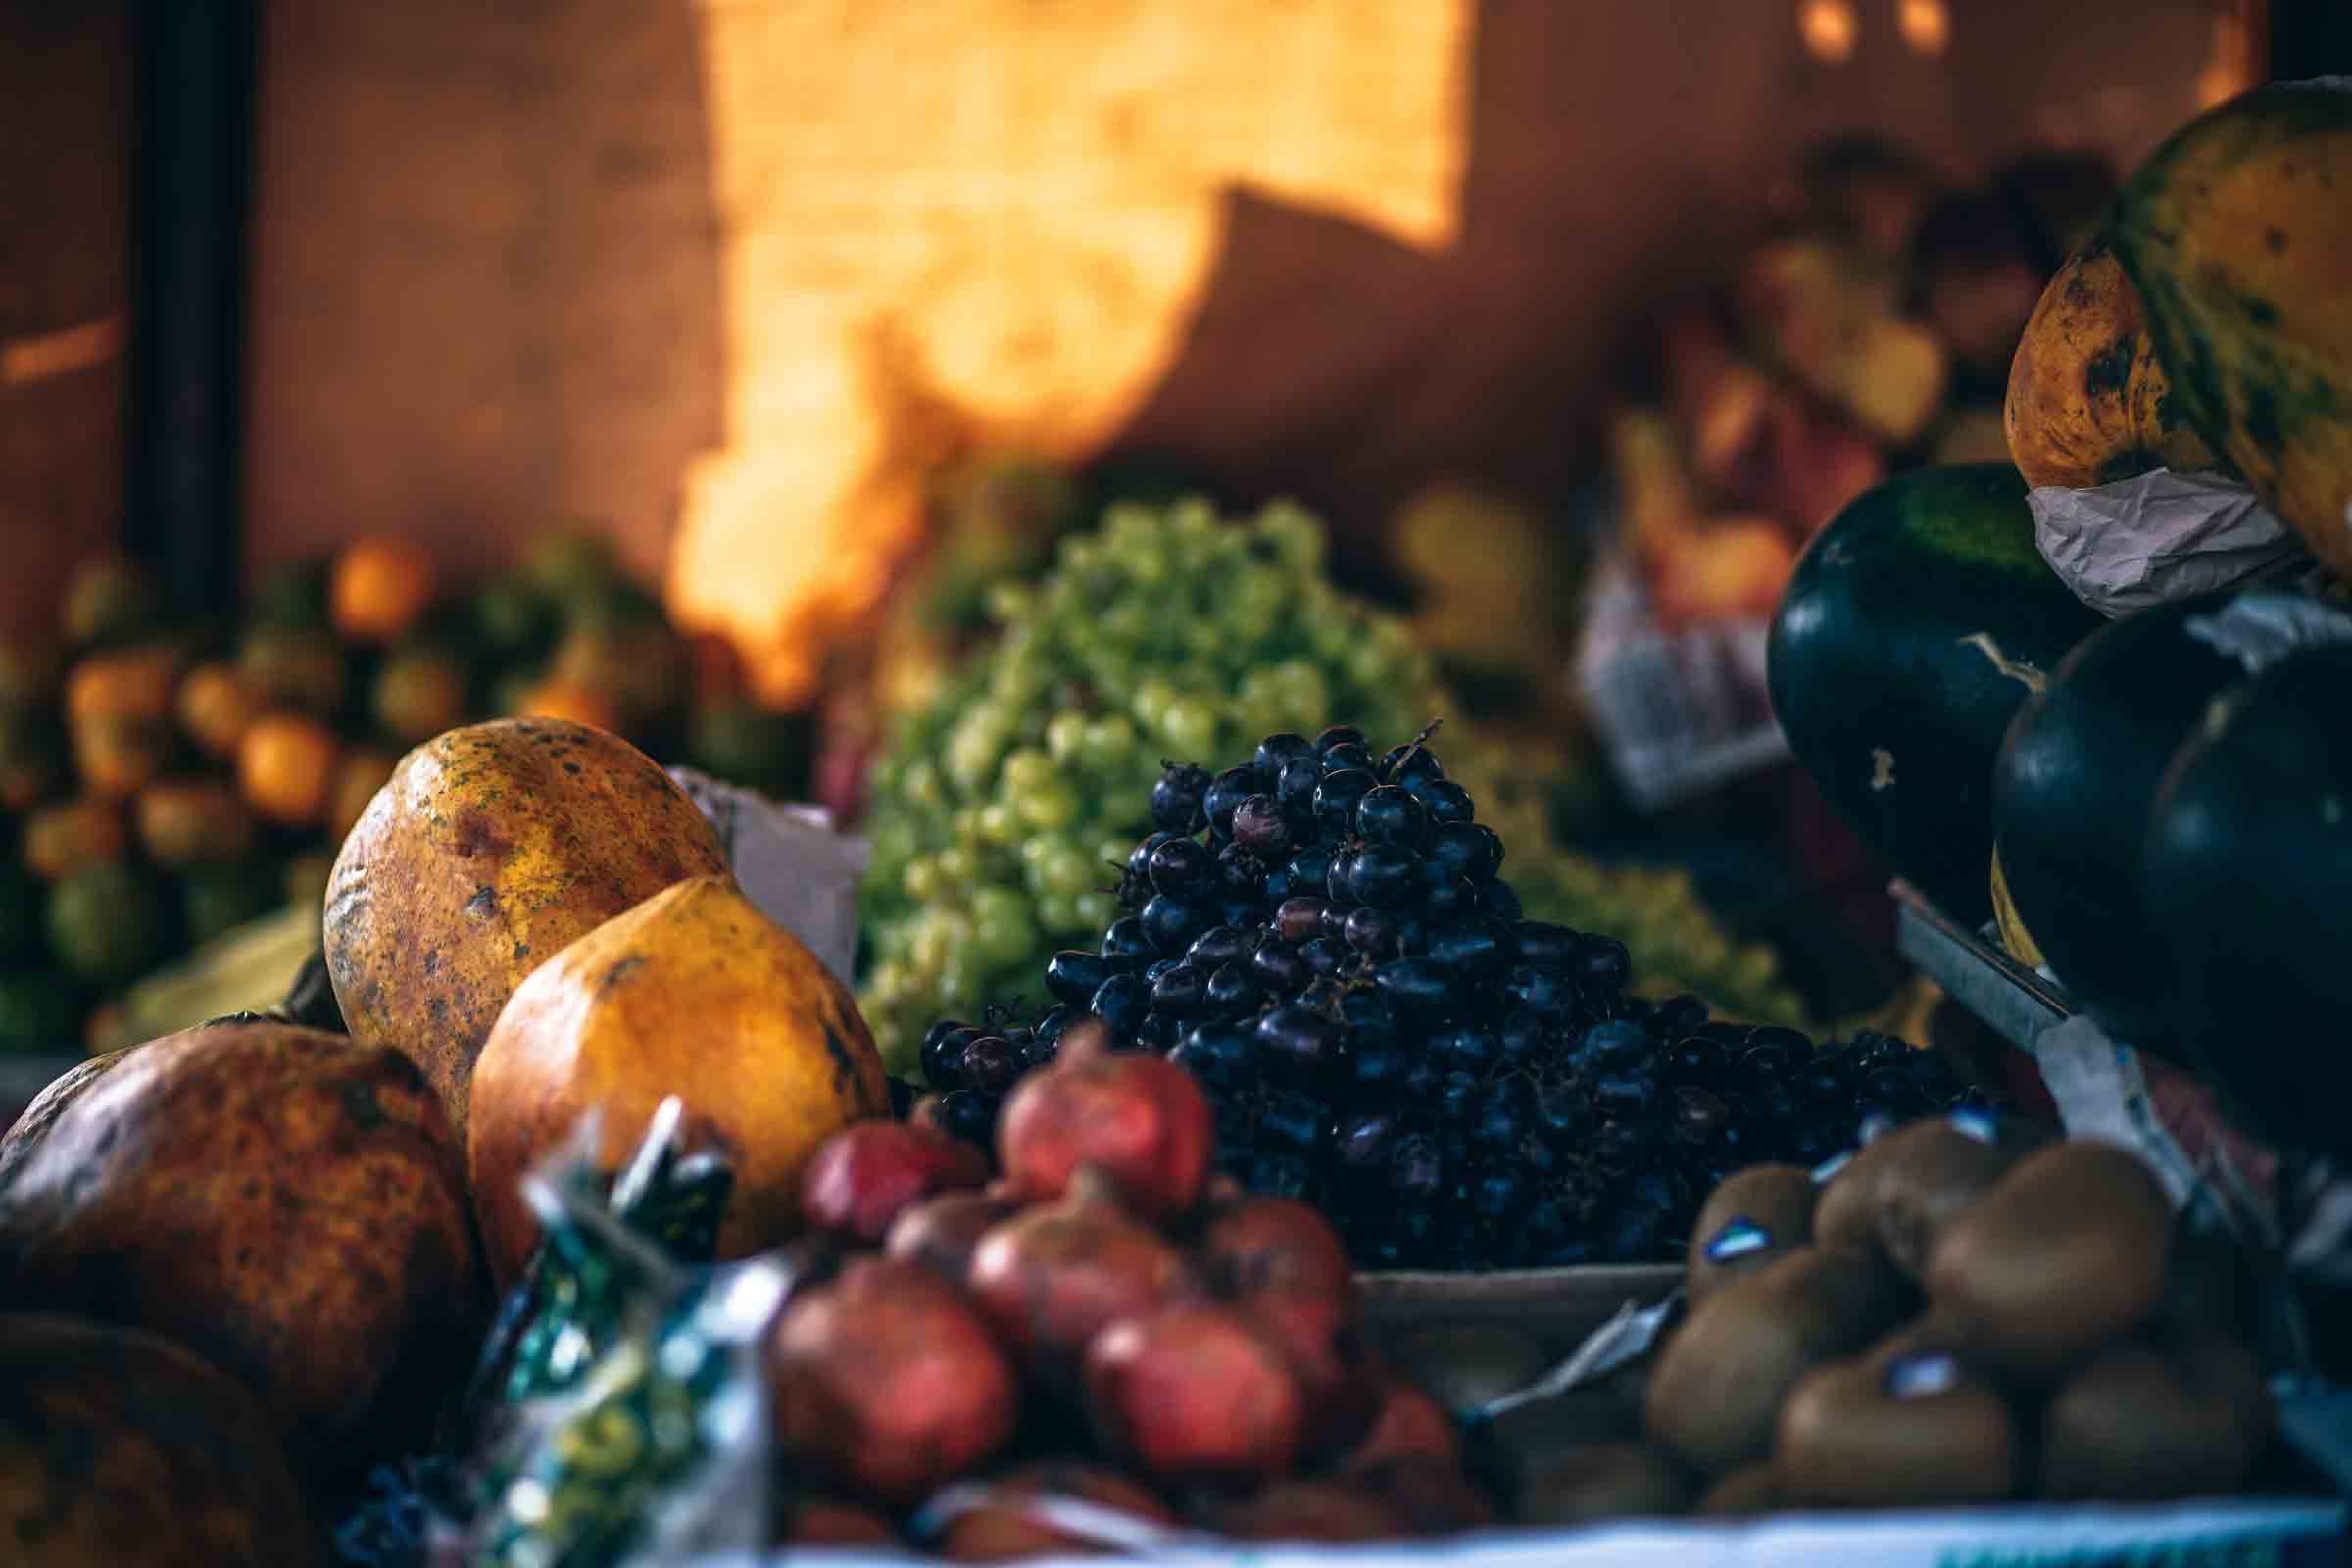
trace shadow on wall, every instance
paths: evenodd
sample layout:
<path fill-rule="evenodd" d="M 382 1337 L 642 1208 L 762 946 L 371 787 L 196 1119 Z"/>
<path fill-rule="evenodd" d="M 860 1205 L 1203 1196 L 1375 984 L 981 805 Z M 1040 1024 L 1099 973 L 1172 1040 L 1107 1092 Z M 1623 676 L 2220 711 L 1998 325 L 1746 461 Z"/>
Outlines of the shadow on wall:
<path fill-rule="evenodd" d="M 905 263 L 889 246 L 840 239 L 844 205 L 974 208 L 967 189 L 943 198 L 937 178 L 1027 166 L 1054 98 L 1004 100 L 1019 33 L 912 67 L 837 72 L 812 41 L 898 26 L 885 10 L 825 22 L 802 0 L 729 0 L 724 8 L 652 0 L 438 0 L 376 8 L 278 0 L 267 6 L 256 223 L 249 500 L 255 564 L 376 528 L 415 532 L 463 565 L 506 557 L 527 528 L 564 520 L 601 524 L 646 571 L 662 564 L 687 476 L 710 452 L 817 436 L 777 416 L 729 429 L 730 355 L 795 355 L 793 332 L 725 318 L 763 285 L 782 314 L 827 303 L 760 270 L 823 267 L 852 284 Z M 1450 244 L 1433 250 L 1256 181 L 1228 185 L 1174 360 L 1132 400 L 1114 446 L 1189 459 L 1240 501 L 1285 490 L 1323 508 L 1357 534 L 1428 478 L 1468 473 L 1544 495 L 1588 471 L 1589 442 L 1650 306 L 1715 276 L 1799 148 L 1833 129 L 1872 124 L 1957 168 L 1984 164 L 2039 129 L 2034 116 L 2053 101 L 2094 105 L 2083 130 L 2128 158 L 2185 111 L 2206 39 L 2206 0 L 2056 9 L 2029 0 L 1959 5 L 1944 58 L 1913 56 L 1869 5 L 1856 56 L 1839 68 L 1809 61 L 1785 9 L 1707 0 L 1564 5 L 1554 0 L 1476 0 L 1467 158 Z M 727 172 L 710 141 L 711 105 L 775 117 L 780 160 L 842 132 L 822 104 L 940 122 L 955 139 L 845 159 L 837 179 L 790 182 L 792 208 L 763 211 L 761 181 Z M 713 88 L 708 28 L 758 38 L 765 79 Z M 1133 0 L 1118 11 L 1144 38 L 1179 32 L 1201 13 Z M 990 252 L 1007 270 L 1038 265 L 1017 216 L 1003 216 Z M 1037 213 L 1117 197 L 1101 194 L 1014 193 Z M 1251 63 L 1251 91 L 1279 93 L 1280 57 Z M 764 501 L 731 525 L 766 527 Z"/>
<path fill-rule="evenodd" d="M 601 528 L 650 576 L 665 559 L 680 476 L 693 456 L 717 442 L 723 363 L 719 227 L 714 210 L 697 8 L 683 3 L 416 0 L 385 6 L 272 0 L 265 6 L 252 276 L 248 500 L 251 566 L 380 529 L 414 534 L 460 567 L 504 561 L 532 527 L 575 523 Z"/>

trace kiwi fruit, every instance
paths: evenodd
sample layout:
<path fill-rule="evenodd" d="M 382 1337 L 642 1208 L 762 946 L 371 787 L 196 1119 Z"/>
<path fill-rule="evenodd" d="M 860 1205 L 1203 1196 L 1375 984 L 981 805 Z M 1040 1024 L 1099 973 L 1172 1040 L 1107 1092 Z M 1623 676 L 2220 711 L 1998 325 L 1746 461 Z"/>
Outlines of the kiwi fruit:
<path fill-rule="evenodd" d="M 2275 1410 L 2256 1355 L 2238 1342 L 2206 1333 L 2167 1343 L 2126 1343 L 2100 1351 L 2052 1396 L 2044 1416 L 2037 1492 L 2051 1499 L 2148 1499 L 2224 1494 L 2240 1489 L 2258 1469 L 2275 1431 Z"/>
<path fill-rule="evenodd" d="M 1916 1324 L 1889 1337 L 1863 1356 L 1819 1367 L 1799 1381 L 1781 1413 L 1775 1445 L 1775 1474 L 1788 1500 L 1798 1503 L 1849 1506 L 1938 1504 L 1997 1500 L 2016 1492 L 2022 1445 L 2012 1408 L 2004 1396 L 1968 1370 Z"/>
<path fill-rule="evenodd" d="M 1913 1299 L 1906 1282 L 1872 1249 L 1815 1246 L 1795 1250 L 1761 1270 L 1730 1280 L 1700 1303 L 1670 1340 L 1652 1374 L 1645 1411 L 1645 1429 L 1681 1460 L 1710 1477 L 1766 1457 L 1782 1404 L 1791 1387 L 1811 1367 L 1857 1351 L 1899 1323 Z"/>
<path fill-rule="evenodd" d="M 1936 1320 L 1963 1358 L 2024 1385 L 2046 1386 L 2090 1352 L 2137 1330 L 2155 1316 L 2166 1288 L 2175 1217 L 2168 1198 L 2147 1165 L 2120 1147 L 2093 1141 L 2067 1141 L 2040 1148 L 2016 1164 L 1986 1195 L 1941 1230 L 1928 1260 L 1926 1280 Z"/>
<path fill-rule="evenodd" d="M 1744 1466 L 1723 1477 L 1702 1494 L 1693 1511 L 1701 1516 L 1743 1517 L 1778 1511 L 1785 1505 L 1774 1465 L 1767 1461 Z"/>
<path fill-rule="evenodd" d="M 1806 1168 L 1788 1164 L 1763 1164 L 1740 1170 L 1719 1183 L 1701 1210 L 1692 1232 L 1687 1257 L 1685 1288 L 1687 1298 L 1695 1305 L 1728 1279 L 1759 1269 L 1811 1241 L 1813 1209 L 1818 1189 Z"/>

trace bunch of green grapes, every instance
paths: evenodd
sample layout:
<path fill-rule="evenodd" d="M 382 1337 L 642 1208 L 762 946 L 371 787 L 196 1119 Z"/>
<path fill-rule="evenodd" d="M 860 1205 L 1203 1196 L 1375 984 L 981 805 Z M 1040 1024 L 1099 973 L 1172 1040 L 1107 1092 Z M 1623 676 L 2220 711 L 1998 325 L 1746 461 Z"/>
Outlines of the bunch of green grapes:
<path fill-rule="evenodd" d="M 1112 890 L 1137 839 L 1152 830 L 1149 797 L 1166 762 L 1246 755 L 1262 735 L 1351 723 L 1374 735 L 1409 735 L 1454 710 L 1399 620 L 1340 593 L 1325 579 L 1321 525 L 1298 507 L 1276 503 L 1245 522 L 1225 521 L 1206 501 L 1112 506 L 1099 529 L 1063 539 L 1053 568 L 1035 583 L 999 582 L 989 596 L 999 636 L 929 703 L 901 718 L 871 777 L 871 860 L 862 893 L 862 1005 L 893 1072 L 913 1077 L 915 1047 L 941 1016 L 977 1016 L 988 1004 L 1044 1003 L 1043 966 L 1055 950 L 1094 943 L 1114 917 Z M 1727 1012 L 1772 1021 L 1795 1016 L 1795 1003 L 1773 985 L 1773 955 L 1731 945 L 1684 881 L 1667 874 L 1598 868 L 1560 850 L 1544 825 L 1538 788 L 1514 791 L 1486 777 L 1475 741 L 1453 736 L 1468 787 L 1514 809 L 1498 820 L 1529 915 L 1619 934 L 1651 990 L 1698 992 Z"/>

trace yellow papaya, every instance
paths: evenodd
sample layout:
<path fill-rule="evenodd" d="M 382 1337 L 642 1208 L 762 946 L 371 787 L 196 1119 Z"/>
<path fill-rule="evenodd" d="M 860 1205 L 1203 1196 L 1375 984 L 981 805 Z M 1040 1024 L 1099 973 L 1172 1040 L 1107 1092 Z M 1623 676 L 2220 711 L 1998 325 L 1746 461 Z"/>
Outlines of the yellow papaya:
<path fill-rule="evenodd" d="M 2308 81 L 2259 87 L 2199 116 L 2168 139 L 2135 171 L 2118 202 L 2114 252 L 2139 294 L 2154 346 L 2188 422 L 2230 463 L 2321 560 L 2340 573 L 2352 568 L 2352 90 Z"/>
<path fill-rule="evenodd" d="M 2100 235 L 2067 263 L 2045 288 L 2013 357 L 2003 414 L 2010 457 L 2032 487 L 2083 488 L 2110 483 L 2160 467 L 2193 472 L 2215 467 L 2214 454 L 2184 417 L 2142 318 L 2139 298 L 2107 238 Z"/>

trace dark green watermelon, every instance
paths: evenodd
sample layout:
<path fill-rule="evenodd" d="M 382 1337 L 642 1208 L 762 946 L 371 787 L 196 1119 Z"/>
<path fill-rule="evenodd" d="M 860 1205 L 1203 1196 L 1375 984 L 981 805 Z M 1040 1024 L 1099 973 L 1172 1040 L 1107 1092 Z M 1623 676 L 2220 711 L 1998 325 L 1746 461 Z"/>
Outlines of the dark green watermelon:
<path fill-rule="evenodd" d="M 2143 881 L 2149 918 L 2171 970 L 2180 975 L 2181 1029 L 2219 1089 L 2256 1129 L 2279 1140 L 2352 1157 L 2352 642 L 2292 653 L 2230 693 L 2180 750 L 2164 775 L 2147 826 Z"/>
<path fill-rule="evenodd" d="M 2216 698 L 2247 678 L 2247 667 L 2193 629 L 2231 602 L 2227 592 L 2174 600 L 2114 622 L 2083 642 L 2059 665 L 2047 690 L 2020 710 L 2001 749 L 1994 776 L 1994 819 L 2004 876 L 2017 911 L 2055 975 L 2116 1038 L 2155 1049 L 2175 1042 L 2179 1019 L 2175 978 L 2154 954 L 2144 907 L 2142 853 L 2148 814 L 2165 768 Z"/>
<path fill-rule="evenodd" d="M 1776 615 L 1768 644 L 1768 682 L 1776 716 L 1792 750 L 1847 823 L 1878 855 L 1953 915 L 1973 925 L 1990 918 L 1991 772 L 2010 718 L 2069 649 L 2105 622 L 2065 589 L 2037 553 L 2023 478 L 2007 464 L 1977 464 L 1923 470 L 1886 482 L 1849 505 L 1808 545 Z"/>

